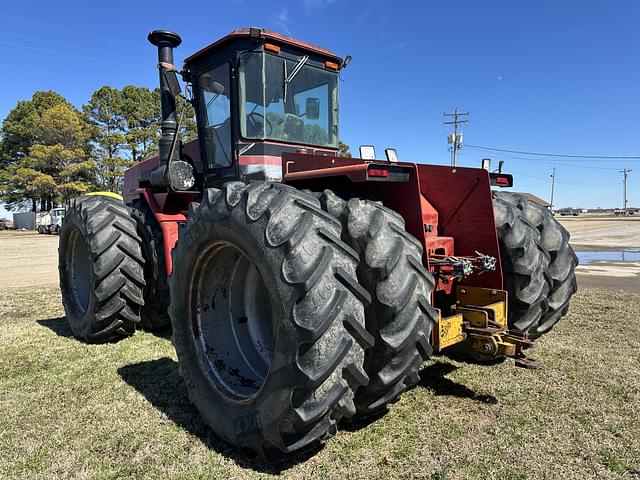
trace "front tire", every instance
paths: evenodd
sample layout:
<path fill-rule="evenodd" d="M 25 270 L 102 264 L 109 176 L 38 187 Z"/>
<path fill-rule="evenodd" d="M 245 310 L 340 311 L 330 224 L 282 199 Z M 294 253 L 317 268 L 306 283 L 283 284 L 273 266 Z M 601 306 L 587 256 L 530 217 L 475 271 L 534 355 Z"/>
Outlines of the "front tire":
<path fill-rule="evenodd" d="M 59 241 L 59 270 L 62 299 L 67 319 L 74 336 L 86 342 L 99 343 L 116 340 L 134 333 L 136 324 L 140 321 L 140 309 L 143 304 L 142 290 L 144 286 L 143 263 L 139 239 L 134 222 L 127 207 L 120 201 L 109 197 L 97 196 L 87 196 L 75 200 L 66 214 Z"/>
<path fill-rule="evenodd" d="M 192 204 L 188 222 L 173 252 L 173 273 L 170 279 L 171 301 L 170 310 L 175 346 L 182 374 L 191 400 L 217 435 L 239 448 L 249 449 L 268 459 L 274 459 L 334 434 L 339 419 L 355 415 L 354 391 L 369 381 L 363 369 L 364 351 L 373 341 L 364 328 L 364 301 L 368 300 L 367 292 L 356 281 L 357 253 L 341 241 L 339 222 L 321 210 L 317 200 L 290 187 L 278 184 L 232 182 L 224 185 L 223 190 L 207 189 L 202 204 Z"/>

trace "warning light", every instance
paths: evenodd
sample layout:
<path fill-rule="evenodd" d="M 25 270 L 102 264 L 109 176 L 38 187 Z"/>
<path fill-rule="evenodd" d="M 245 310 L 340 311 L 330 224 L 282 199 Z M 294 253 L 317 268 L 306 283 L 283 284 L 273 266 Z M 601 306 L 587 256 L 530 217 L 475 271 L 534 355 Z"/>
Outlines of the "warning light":
<path fill-rule="evenodd" d="M 264 49 L 275 53 L 278 54 L 280 53 L 281 48 L 277 45 L 276 45 L 269 43 L 265 43 L 264 45 Z"/>
<path fill-rule="evenodd" d="M 368 170 L 368 175 L 372 177 L 388 177 L 389 173 L 389 171 L 385 169 L 379 168 L 372 168 Z"/>

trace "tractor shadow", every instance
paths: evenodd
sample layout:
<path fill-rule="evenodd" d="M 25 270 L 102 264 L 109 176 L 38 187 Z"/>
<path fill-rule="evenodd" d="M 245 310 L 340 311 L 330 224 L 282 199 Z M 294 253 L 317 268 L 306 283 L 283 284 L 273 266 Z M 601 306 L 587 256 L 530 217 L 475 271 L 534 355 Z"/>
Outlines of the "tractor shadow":
<path fill-rule="evenodd" d="M 178 371 L 178 363 L 167 357 L 124 366 L 118 369 L 118 373 L 123 380 L 137 390 L 156 408 L 178 425 L 201 440 L 208 448 L 233 461 L 240 467 L 250 469 L 261 473 L 278 474 L 298 464 L 304 462 L 319 452 L 322 447 L 317 445 L 277 463 L 269 463 L 240 450 L 217 437 L 205 423 L 196 409 L 190 402 L 187 395 L 187 389 Z"/>
<path fill-rule="evenodd" d="M 36 322 L 40 325 L 47 328 L 56 334 L 57 336 L 69 338 L 74 337 L 65 316 L 56 318 L 36 320 Z M 172 332 L 170 327 L 169 327 L 156 331 L 150 331 L 140 328 L 142 331 L 166 340 L 171 340 Z"/>
<path fill-rule="evenodd" d="M 419 385 L 430 390 L 437 396 L 453 396 L 465 399 L 469 399 L 483 403 L 493 405 L 498 404 L 498 399 L 492 395 L 486 394 L 479 394 L 463 384 L 458 383 L 446 377 L 446 376 L 459 368 L 452 364 L 439 361 L 436 362 L 424 368 L 419 373 L 420 381 Z"/>
<path fill-rule="evenodd" d="M 464 399 L 469 399 L 494 406 L 498 401 L 494 396 L 485 394 L 479 394 L 466 386 L 455 382 L 445 377 L 459 368 L 453 364 L 437 361 L 436 362 L 422 369 L 419 373 L 420 380 L 416 387 L 420 386 L 431 391 L 437 396 L 452 396 Z M 365 428 L 384 416 L 388 413 L 388 409 L 384 409 L 372 415 L 354 420 L 344 419 L 340 425 L 341 429 L 353 432 Z"/>
<path fill-rule="evenodd" d="M 57 336 L 69 338 L 73 336 L 72 332 L 66 319 L 66 317 L 59 317 L 56 318 L 37 320 L 38 324 L 47 328 L 54 332 Z"/>
<path fill-rule="evenodd" d="M 172 330 L 170 326 L 164 328 L 158 329 L 147 329 L 141 326 L 136 327 L 138 332 L 144 332 L 148 334 L 152 335 L 156 337 L 171 341 L 172 337 Z"/>

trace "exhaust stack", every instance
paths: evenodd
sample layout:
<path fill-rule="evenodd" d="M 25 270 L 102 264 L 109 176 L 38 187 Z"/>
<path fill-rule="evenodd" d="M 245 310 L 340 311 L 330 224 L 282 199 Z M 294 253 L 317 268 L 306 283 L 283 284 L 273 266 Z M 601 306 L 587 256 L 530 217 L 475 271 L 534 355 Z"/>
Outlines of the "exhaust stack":
<path fill-rule="evenodd" d="M 150 180 L 152 185 L 162 187 L 170 186 L 169 171 L 169 165 L 171 161 L 180 159 L 181 147 L 180 139 L 176 139 L 176 144 L 172 147 L 177 128 L 176 101 L 176 93 L 170 80 L 171 76 L 175 79 L 175 68 L 173 64 L 173 49 L 181 44 L 181 37 L 176 33 L 164 30 L 155 30 L 148 34 L 148 41 L 158 48 L 158 61 L 161 107 L 161 137 L 159 143 L 159 166 L 151 174 Z"/>

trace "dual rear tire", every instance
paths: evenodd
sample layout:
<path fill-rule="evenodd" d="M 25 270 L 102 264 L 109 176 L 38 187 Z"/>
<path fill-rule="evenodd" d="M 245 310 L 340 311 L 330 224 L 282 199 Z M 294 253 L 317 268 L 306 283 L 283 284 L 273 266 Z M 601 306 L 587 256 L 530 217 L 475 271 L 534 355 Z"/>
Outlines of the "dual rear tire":
<path fill-rule="evenodd" d="M 194 204 L 187 223 L 173 254 L 174 271 L 170 278 L 173 337 L 181 371 L 191 399 L 211 427 L 220 437 L 241 448 L 248 449 L 265 458 L 275 459 L 335 433 L 338 420 L 355 415 L 354 392 L 370 381 L 363 367 L 365 351 L 374 341 L 365 328 L 363 303 L 369 303 L 369 295 L 356 279 L 358 254 L 340 238 L 341 224 L 321 209 L 317 199 L 284 185 L 276 184 L 232 182 L 225 185 L 222 190 L 208 189 L 201 204 Z"/>
<path fill-rule="evenodd" d="M 429 303 L 434 280 L 422 265 L 422 250 L 419 242 L 405 232 L 403 218 L 378 204 L 354 199 L 347 202 L 328 191 L 314 196 L 283 185 L 227 183 L 222 190 L 208 189 L 201 204 L 193 204 L 188 222 L 173 253 L 174 272 L 170 278 L 173 340 L 190 397 L 212 429 L 228 442 L 273 460 L 333 434 L 340 420 L 366 417 L 379 412 L 419 379 L 418 369 L 431 352 L 429 336 L 437 315 Z"/>
<path fill-rule="evenodd" d="M 372 416 L 386 409 L 387 404 L 396 402 L 404 391 L 418 383 L 420 369 L 424 360 L 428 359 L 432 353 L 430 338 L 431 332 L 437 321 L 437 313 L 431 305 L 431 297 L 435 282 L 433 276 L 422 264 L 423 248 L 418 240 L 406 232 L 403 218 L 396 212 L 385 207 L 379 202 L 355 198 L 346 200 L 326 189 L 319 197 L 324 210 L 340 220 L 342 227 L 342 238 L 358 252 L 360 260 L 357 269 L 358 280 L 368 291 L 372 300 L 365 308 L 366 329 L 375 339 L 373 347 L 366 352 L 364 368 L 370 378 L 369 384 L 357 390 L 355 398 L 358 418 Z"/>

